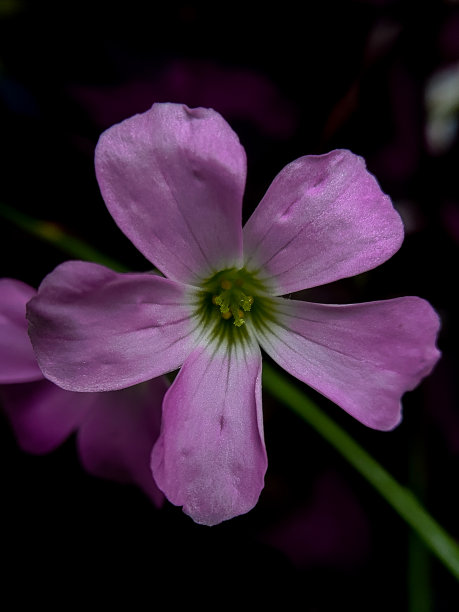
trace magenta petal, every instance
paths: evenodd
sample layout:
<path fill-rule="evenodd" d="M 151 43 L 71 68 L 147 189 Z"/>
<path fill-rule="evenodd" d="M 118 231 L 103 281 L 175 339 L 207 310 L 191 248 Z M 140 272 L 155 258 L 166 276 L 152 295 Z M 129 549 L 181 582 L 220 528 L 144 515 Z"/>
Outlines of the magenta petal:
<path fill-rule="evenodd" d="M 260 344 L 280 366 L 333 401 L 365 425 L 379 430 L 390 430 L 398 424 L 401 418 L 400 400 L 403 393 L 414 388 L 432 370 L 440 355 L 435 345 L 439 324 L 438 316 L 427 301 L 415 297 L 405 297 L 392 300 L 341 306 L 316 304 L 279 298 L 275 301 L 278 311 L 277 320 L 258 332 Z"/>
<path fill-rule="evenodd" d="M 261 404 L 261 356 L 259 347 L 255 344 L 244 348 L 234 347 L 230 356 L 210 347 L 198 349 L 188 358 L 164 399 L 161 435 L 153 450 L 151 467 L 157 484 L 171 502 L 183 506 L 183 510 L 197 523 L 213 525 L 249 511 L 256 503 L 263 487 L 267 461 L 263 436 Z"/>
<path fill-rule="evenodd" d="M 246 174 L 246 156 L 237 136 L 223 118 L 211 109 L 190 109 L 183 105 L 166 103 L 154 105 L 149 111 L 134 116 L 112 127 L 102 134 L 96 149 L 96 172 L 101 192 L 109 210 L 119 227 L 145 256 L 171 279 L 191 283 L 219 269 L 240 265 L 242 248 L 241 210 Z"/>
<path fill-rule="evenodd" d="M 0 384 L 5 384 L 34 381 L 42 379 L 43 375 L 39 368 L 27 333 L 26 304 L 36 293 L 34 289 L 18 280 L 4 278 L 0 280 Z"/>
<path fill-rule="evenodd" d="M 1 386 L 1 395 L 4 410 L 13 428 L 20 447 L 27 452 L 38 454 L 45 454 L 55 449 L 66 440 L 68 436 L 76 430 L 83 421 L 93 401 L 92 394 L 80 393 L 73 393 L 62 389 L 47 380 L 20 384 Z"/>
<path fill-rule="evenodd" d="M 132 483 L 140 486 L 156 505 L 162 504 L 163 496 L 155 484 L 150 468 L 150 457 L 152 448 L 158 437 L 160 429 L 161 411 L 162 400 L 167 389 L 167 383 L 162 377 L 139 385 L 118 391 L 93 394 L 94 398 L 92 408 L 78 432 L 78 444 L 81 460 L 86 469 L 93 475 L 125 483 Z"/>
<path fill-rule="evenodd" d="M 45 376 L 63 388 L 76 391 L 100 391 L 120 389 L 142 382 L 178 368 L 191 351 L 191 331 L 190 313 L 186 306 L 185 286 L 152 274 L 118 274 L 100 265 L 83 262 L 67 262 L 57 267 L 42 283 L 37 296 L 28 304 L 29 332 L 41 368 Z"/>
<path fill-rule="evenodd" d="M 260 279 L 265 281 L 277 296 L 324 284 L 374 268 L 388 259 L 397 251 L 403 241 L 403 228 L 401 220 L 387 196 L 383 194 L 375 178 L 366 170 L 364 160 L 346 150 L 337 150 L 321 156 L 305 156 L 291 163 L 279 173 L 244 228 L 244 242 L 245 266 L 250 270 L 260 270 Z"/>

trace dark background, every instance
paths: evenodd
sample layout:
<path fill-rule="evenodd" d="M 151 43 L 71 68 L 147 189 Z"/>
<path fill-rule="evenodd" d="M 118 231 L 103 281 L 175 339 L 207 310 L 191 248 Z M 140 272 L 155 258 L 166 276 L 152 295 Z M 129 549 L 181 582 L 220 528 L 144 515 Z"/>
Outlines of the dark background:
<path fill-rule="evenodd" d="M 405 220 L 406 237 L 402 250 L 380 269 L 301 296 L 306 299 L 345 303 L 417 294 L 429 300 L 443 318 L 439 344 L 444 356 L 431 377 L 404 398 L 404 422 L 391 434 L 367 430 L 317 394 L 310 395 L 400 481 L 416 490 L 433 516 L 458 538 L 459 414 L 457 400 L 457 263 L 459 232 L 458 137 L 435 147 L 425 138 L 431 116 L 424 97 L 433 74 L 459 61 L 459 5 L 454 2 L 340 1 L 305 2 L 303 12 L 286 1 L 269 8 L 226 4 L 131 2 L 28 2 L 0 0 L 0 201 L 31 216 L 56 223 L 137 271 L 150 267 L 111 220 L 99 193 L 93 169 L 93 153 L 99 134 L 109 126 L 162 100 L 211 107 L 221 112 L 239 136 L 248 154 L 248 178 L 244 210 L 247 217 L 281 167 L 299 156 L 344 147 L 363 156 Z M 2 501 L 1 556 L 7 568 L 2 582 L 19 604 L 31 596 L 36 603 L 60 602 L 62 609 L 75 598 L 110 605 L 128 596 L 128 609 L 189 603 L 217 609 L 233 601 L 239 606 L 269 604 L 314 612 L 347 608 L 357 611 L 407 610 L 417 592 L 424 595 L 416 610 L 454 611 L 459 605 L 457 583 L 437 559 L 427 557 L 427 570 L 416 570 L 409 554 L 422 565 L 425 554 L 402 520 L 341 457 L 291 412 L 266 396 L 264 402 L 266 444 L 270 461 L 264 490 L 254 511 L 213 528 L 200 527 L 168 503 L 158 511 L 139 490 L 88 476 L 78 464 L 73 438 L 50 455 L 36 457 L 20 452 L 5 417 L 1 421 Z M 36 287 L 47 273 L 69 256 L 3 220 L 0 224 L 1 275 L 20 279 Z"/>

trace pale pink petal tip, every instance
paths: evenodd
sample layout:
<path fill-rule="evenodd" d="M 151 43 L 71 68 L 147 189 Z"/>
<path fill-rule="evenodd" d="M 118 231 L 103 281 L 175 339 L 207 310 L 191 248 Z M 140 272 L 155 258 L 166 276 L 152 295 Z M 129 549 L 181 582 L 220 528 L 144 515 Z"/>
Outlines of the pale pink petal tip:
<path fill-rule="evenodd" d="M 390 258 L 400 247 L 403 240 L 403 224 L 389 197 L 382 192 L 374 176 L 367 172 L 364 159 L 346 150 L 336 150 L 324 155 L 302 157 L 287 165 L 276 177 L 244 228 L 244 248 L 245 264 L 248 269 L 259 269 L 262 278 L 275 294 L 282 295 L 321 285 L 372 269 Z"/>
<path fill-rule="evenodd" d="M 333 401 L 365 425 L 380 430 L 392 430 L 401 420 L 401 398 L 404 393 L 415 388 L 432 370 L 441 355 L 435 344 L 440 322 L 437 314 L 427 301 L 417 297 L 404 297 L 391 300 L 342 306 L 317 304 L 279 298 L 277 302 L 278 322 L 259 332 L 259 341 L 268 354 L 283 368 Z"/>
<path fill-rule="evenodd" d="M 152 452 L 151 465 L 157 484 L 173 504 L 183 506 L 183 511 L 199 524 L 213 525 L 247 512 L 255 506 L 263 486 L 267 462 L 263 436 L 261 408 L 261 353 L 256 345 L 248 349 L 236 348 L 229 357 L 207 349 L 197 349 L 185 363 L 164 399 L 161 435 Z"/>
<path fill-rule="evenodd" d="M 246 176 L 246 154 L 237 136 L 225 120 L 214 110 L 201 108 L 191 109 L 181 104 L 159 103 L 144 113 L 136 115 L 108 129 L 100 138 L 95 155 L 96 173 L 102 195 L 111 214 L 120 228 L 142 253 L 169 278 L 192 284 L 220 268 L 240 265 L 242 253 L 242 230 L 241 226 L 242 202 Z"/>

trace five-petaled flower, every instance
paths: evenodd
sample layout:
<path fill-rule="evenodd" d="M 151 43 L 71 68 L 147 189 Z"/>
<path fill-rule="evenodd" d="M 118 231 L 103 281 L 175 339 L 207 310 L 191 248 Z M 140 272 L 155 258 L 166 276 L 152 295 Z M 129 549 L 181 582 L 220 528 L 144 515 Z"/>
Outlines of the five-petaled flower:
<path fill-rule="evenodd" d="M 250 510 L 259 498 L 267 465 L 261 410 L 261 346 L 280 366 L 332 400 L 365 425 L 382 430 L 393 429 L 401 419 L 400 397 L 431 371 L 440 354 L 434 345 L 440 321 L 428 302 L 416 297 L 347 305 L 325 305 L 278 297 L 366 271 L 387 260 L 402 245 L 403 227 L 399 216 L 359 157 L 345 150 L 297 159 L 280 172 L 243 229 L 240 221 L 246 174 L 246 155 L 234 131 L 214 110 L 156 103 L 150 110 L 112 127 L 101 136 L 96 151 L 96 173 L 104 200 L 115 221 L 137 248 L 165 275 L 138 273 L 119 274 L 97 264 L 65 262 L 47 277 L 28 306 L 29 330 L 41 369 L 49 379 L 66 389 L 81 391 L 105 391 L 123 388 L 181 368 L 164 399 L 161 434 L 152 451 L 151 466 L 155 481 L 168 498 L 198 522 L 212 525 Z"/>

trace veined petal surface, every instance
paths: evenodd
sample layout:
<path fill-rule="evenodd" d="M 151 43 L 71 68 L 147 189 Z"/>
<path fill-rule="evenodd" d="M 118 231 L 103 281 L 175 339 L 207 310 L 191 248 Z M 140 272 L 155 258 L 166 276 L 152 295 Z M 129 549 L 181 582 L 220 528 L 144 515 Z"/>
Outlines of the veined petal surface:
<path fill-rule="evenodd" d="M 26 309 L 26 304 L 36 293 L 35 289 L 18 280 L 3 277 L 0 281 L 0 384 L 7 384 L 33 381 L 42 379 L 43 375 L 37 364 L 27 332 Z"/>
<path fill-rule="evenodd" d="M 259 279 L 271 287 L 274 294 L 281 295 L 324 284 L 372 269 L 390 258 L 399 248 L 403 239 L 403 225 L 389 198 L 381 190 L 376 180 L 366 169 L 364 159 L 346 150 L 336 150 L 324 155 L 303 157 L 287 165 L 276 177 L 244 228 L 244 248 L 245 266 L 249 271 L 260 270 Z"/>
<path fill-rule="evenodd" d="M 73 261 L 60 265 L 44 279 L 35 298 L 30 301 L 28 307 L 29 333 L 41 368 L 46 377 L 63 388 L 75 391 L 103 391 L 120 389 L 145 381 L 178 368 L 192 349 L 192 327 L 186 293 L 190 288 L 153 274 L 120 274 L 97 264 Z"/>
<path fill-rule="evenodd" d="M 86 470 L 96 476 L 124 483 L 132 483 L 140 486 L 156 505 L 160 505 L 164 498 L 154 482 L 150 467 L 150 457 L 153 446 L 159 436 L 161 415 L 161 404 L 167 388 L 167 383 L 163 376 L 139 385 L 116 391 L 91 394 L 93 398 L 92 407 L 78 431 L 78 447 L 81 460 Z"/>
<path fill-rule="evenodd" d="M 439 324 L 438 316 L 428 302 L 416 297 L 404 297 L 385 301 L 348 305 L 324 305 L 280 298 L 276 300 L 276 320 L 263 327 L 257 328 L 257 336 L 262 347 L 280 366 L 333 401 L 365 425 L 380 430 L 391 430 L 401 421 L 401 397 L 404 392 L 412 389 L 432 370 L 440 355 L 435 345 Z"/>
<path fill-rule="evenodd" d="M 196 349 L 185 363 L 164 399 L 161 435 L 152 452 L 152 471 L 158 486 L 172 503 L 183 506 L 183 511 L 200 524 L 213 525 L 249 511 L 256 503 L 263 487 L 267 461 L 263 436 L 261 401 L 261 352 L 256 343 L 235 345 L 229 353 L 213 345 Z"/>
<path fill-rule="evenodd" d="M 110 128 L 102 134 L 97 145 L 95 157 L 96 173 L 103 198 L 118 226 L 140 251 L 170 279 L 192 284 L 220 269 L 240 267 L 242 247 L 241 211 L 246 175 L 246 156 L 237 136 L 223 118 L 211 109 L 190 109 L 184 105 L 161 103 Z"/>
<path fill-rule="evenodd" d="M 92 406 L 94 394 L 80 393 L 74 393 L 61 389 L 49 381 L 43 380 L 27 383 L 5 385 L 0 388 L 0 394 L 4 410 L 11 424 L 20 447 L 27 452 L 37 454 L 44 454 L 50 452 L 62 444 L 81 425 Z"/>

